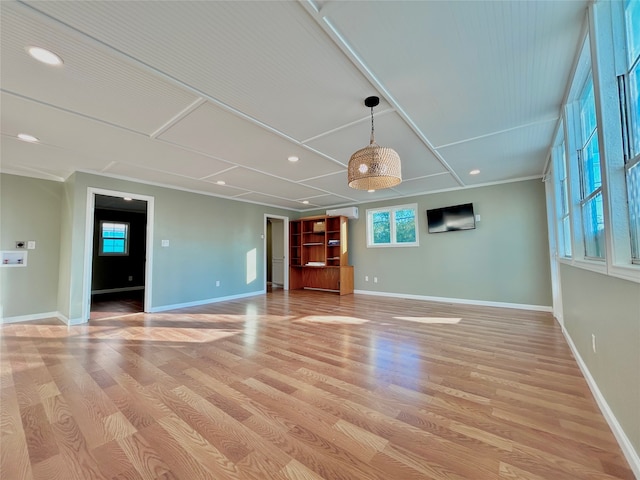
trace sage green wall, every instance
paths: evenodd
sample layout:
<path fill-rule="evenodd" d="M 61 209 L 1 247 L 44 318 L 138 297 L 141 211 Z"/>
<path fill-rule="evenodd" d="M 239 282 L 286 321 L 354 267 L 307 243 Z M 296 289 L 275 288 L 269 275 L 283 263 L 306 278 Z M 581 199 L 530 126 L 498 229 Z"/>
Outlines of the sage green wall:
<path fill-rule="evenodd" d="M 547 306 L 551 304 L 543 184 L 537 180 L 415 197 L 407 199 L 361 205 L 360 220 L 350 220 L 350 261 L 355 267 L 355 289 L 392 293 Z M 106 177 L 76 172 L 64 184 L 4 175 L 2 180 L 15 178 L 25 184 L 20 188 L 3 192 L 3 199 L 19 194 L 34 200 L 20 203 L 26 209 L 25 218 L 37 218 L 43 204 L 57 213 L 45 216 L 56 221 L 59 267 L 51 268 L 56 279 L 47 285 L 59 285 L 56 304 L 48 307 L 77 322 L 81 317 L 82 306 L 87 188 L 92 187 L 152 196 L 155 200 L 153 295 L 151 302 L 154 308 L 258 291 L 264 289 L 263 234 L 265 213 L 293 217 L 300 216 L 288 211 Z M 366 208 L 413 202 L 418 202 L 420 246 L 403 248 L 366 248 Z M 482 216 L 476 230 L 435 234 L 426 234 L 426 209 L 473 201 L 477 213 Z M 58 195 L 55 201 L 40 202 L 30 192 L 42 189 L 42 185 L 54 184 Z M 247 283 L 247 257 L 254 250 L 256 259 L 255 279 Z M 10 315 L 38 313 L 27 306 L 18 313 L 4 313 Z M 159 246 L 162 239 L 171 240 L 169 249 Z M 215 287 L 215 280 L 220 280 L 221 286 Z M 373 276 L 378 277 L 378 284 L 373 283 Z"/>
<path fill-rule="evenodd" d="M 359 220 L 350 220 L 349 236 L 350 263 L 355 266 L 355 289 L 380 292 L 530 305 L 549 307 L 552 303 L 544 184 L 539 180 L 526 181 L 364 204 L 359 206 Z M 366 248 L 366 209 L 411 203 L 418 203 L 419 247 L 385 248 Z M 473 202 L 475 213 L 482 217 L 475 230 L 427 234 L 426 209 Z M 378 277 L 378 283 L 373 283 L 373 276 Z M 369 276 L 369 282 L 365 282 L 364 277 Z"/>
<path fill-rule="evenodd" d="M 71 277 L 70 292 L 70 319 L 80 319 L 82 311 L 82 279 L 85 258 L 84 245 L 87 193 L 89 187 L 111 190 L 154 197 L 154 238 L 151 307 L 156 308 L 186 303 L 205 301 L 221 297 L 245 294 L 264 290 L 264 213 L 293 217 L 292 212 L 280 209 L 112 178 L 77 172 L 74 176 L 72 239 L 73 248 L 70 260 Z M 247 279 L 249 256 L 255 255 L 255 271 L 250 272 L 253 278 Z M 171 241 L 169 248 L 160 247 L 163 239 Z M 219 287 L 214 286 L 217 279 L 221 282 Z"/>
<path fill-rule="evenodd" d="M 570 266 L 565 264 L 560 264 L 560 271 L 563 307 L 564 326 L 597 385 L 634 448 L 640 456 L 640 284 Z M 596 335 L 596 354 L 592 349 L 592 334 Z"/>
<path fill-rule="evenodd" d="M 27 250 L 27 267 L 0 268 L 1 300 L 4 318 L 50 313 L 58 311 L 58 273 L 60 254 L 60 236 L 61 206 L 63 189 L 61 183 L 13 175 L 3 174 L 0 178 L 0 217 L 1 221 L 0 250 L 15 250 L 15 242 L 20 240 L 37 242 L 34 250 Z"/>

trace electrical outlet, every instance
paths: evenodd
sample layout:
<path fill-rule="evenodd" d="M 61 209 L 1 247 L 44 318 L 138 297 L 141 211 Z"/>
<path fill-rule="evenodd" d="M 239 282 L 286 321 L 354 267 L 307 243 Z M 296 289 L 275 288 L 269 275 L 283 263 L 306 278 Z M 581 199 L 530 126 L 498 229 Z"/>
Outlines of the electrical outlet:
<path fill-rule="evenodd" d="M 369 280 L 369 278 L 367 274 L 365 277 L 365 282 L 368 282 Z"/>
<path fill-rule="evenodd" d="M 595 354 L 596 352 L 596 338 L 595 334 L 592 334 L 592 349 Z"/>
<path fill-rule="evenodd" d="M 129 275 L 131 276 L 128 276 L 128 280 L 129 282 L 133 281 L 133 276 Z"/>
<path fill-rule="evenodd" d="M 26 242 L 24 241 L 16 241 L 15 244 L 15 248 L 18 249 L 22 249 L 26 248 Z"/>
<path fill-rule="evenodd" d="M 374 277 L 374 283 L 378 283 L 378 278 L 376 277 Z"/>
<path fill-rule="evenodd" d="M 220 282 L 218 279 L 216 282 L 216 287 L 219 287 L 220 286 Z"/>

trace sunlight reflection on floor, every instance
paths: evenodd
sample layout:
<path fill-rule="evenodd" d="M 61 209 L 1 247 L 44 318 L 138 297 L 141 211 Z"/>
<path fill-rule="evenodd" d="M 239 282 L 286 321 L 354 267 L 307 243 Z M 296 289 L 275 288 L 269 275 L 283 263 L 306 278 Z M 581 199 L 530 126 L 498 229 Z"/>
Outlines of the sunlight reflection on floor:
<path fill-rule="evenodd" d="M 345 316 L 336 316 L 332 315 L 326 316 L 321 316 L 316 315 L 312 316 L 306 316 L 294 321 L 297 323 L 311 323 L 334 324 L 340 324 L 357 325 L 366 323 L 370 320 L 365 319 Z"/>
<path fill-rule="evenodd" d="M 460 322 L 461 318 L 436 317 L 403 317 L 395 316 L 394 319 L 414 322 L 418 323 L 431 324 L 456 324 Z"/>

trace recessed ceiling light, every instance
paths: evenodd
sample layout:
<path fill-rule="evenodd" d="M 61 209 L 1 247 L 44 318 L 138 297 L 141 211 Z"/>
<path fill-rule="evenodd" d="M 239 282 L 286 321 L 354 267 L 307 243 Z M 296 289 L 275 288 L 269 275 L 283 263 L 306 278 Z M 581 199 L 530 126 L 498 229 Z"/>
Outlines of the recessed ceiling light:
<path fill-rule="evenodd" d="M 43 63 L 54 66 L 58 66 L 63 64 L 63 61 L 60 56 L 48 50 L 44 49 L 40 47 L 31 46 L 27 48 L 27 52 L 35 59 Z"/>
<path fill-rule="evenodd" d="M 478 169 L 474 169 L 469 172 L 470 175 L 476 175 L 480 173 L 480 170 Z"/>
<path fill-rule="evenodd" d="M 303 204 L 309 204 L 309 201 L 307 200 L 302 201 Z"/>
<path fill-rule="evenodd" d="M 128 201 L 132 201 L 132 198 L 130 197 L 123 197 L 123 200 Z"/>
<path fill-rule="evenodd" d="M 28 142 L 34 143 L 39 142 L 39 139 L 36 137 L 28 134 L 22 133 L 17 134 L 17 138 L 23 141 Z"/>
<path fill-rule="evenodd" d="M 288 161 L 294 163 L 298 161 L 299 159 L 299 157 L 295 156 L 289 156 L 288 159 Z"/>
<path fill-rule="evenodd" d="M 227 183 L 223 180 L 219 180 L 215 183 L 217 184 L 220 185 L 224 185 Z"/>
<path fill-rule="evenodd" d="M 367 190 L 368 193 L 372 193 L 375 192 L 375 189 L 371 189 Z"/>

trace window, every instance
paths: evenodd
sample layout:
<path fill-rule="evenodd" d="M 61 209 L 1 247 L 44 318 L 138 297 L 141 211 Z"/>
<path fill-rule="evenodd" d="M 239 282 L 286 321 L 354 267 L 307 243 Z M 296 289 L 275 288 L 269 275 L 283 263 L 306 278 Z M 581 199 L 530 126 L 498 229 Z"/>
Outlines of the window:
<path fill-rule="evenodd" d="M 100 255 L 128 255 L 129 227 L 128 223 L 105 221 L 100 221 Z"/>
<path fill-rule="evenodd" d="M 553 183 L 553 205 L 548 212 L 554 215 L 549 224 L 555 228 L 558 258 L 565 264 L 640 283 L 640 0 L 621 0 L 613 2 L 592 2 L 589 7 L 589 23 L 582 47 L 578 54 L 559 125 L 558 133 L 554 141 L 550 160 Z"/>
<path fill-rule="evenodd" d="M 580 137 L 581 143 L 578 152 L 578 168 L 580 180 L 580 205 L 582 216 L 582 225 L 585 257 L 593 259 L 603 259 L 605 250 L 604 239 L 604 225 L 602 188 L 596 114 L 593 84 L 593 79 L 589 77 L 583 89 L 579 99 L 580 125 Z"/>
<path fill-rule="evenodd" d="M 627 52 L 627 66 L 626 73 L 619 78 L 619 82 L 623 136 L 623 143 L 628 203 L 629 226 L 631 241 L 631 255 L 633 263 L 640 263 L 640 2 L 628 0 L 625 3 L 625 32 Z"/>
<path fill-rule="evenodd" d="M 367 247 L 412 246 L 418 246 L 417 208 L 417 204 L 406 205 L 367 210 Z"/>
<path fill-rule="evenodd" d="M 564 140 L 553 150 L 554 167 L 557 197 L 556 204 L 558 207 L 558 221 L 559 237 L 558 241 L 560 254 L 564 257 L 571 257 L 572 253 L 571 240 L 571 227 L 569 205 L 569 199 L 568 180 L 566 164 L 566 142 Z"/>

